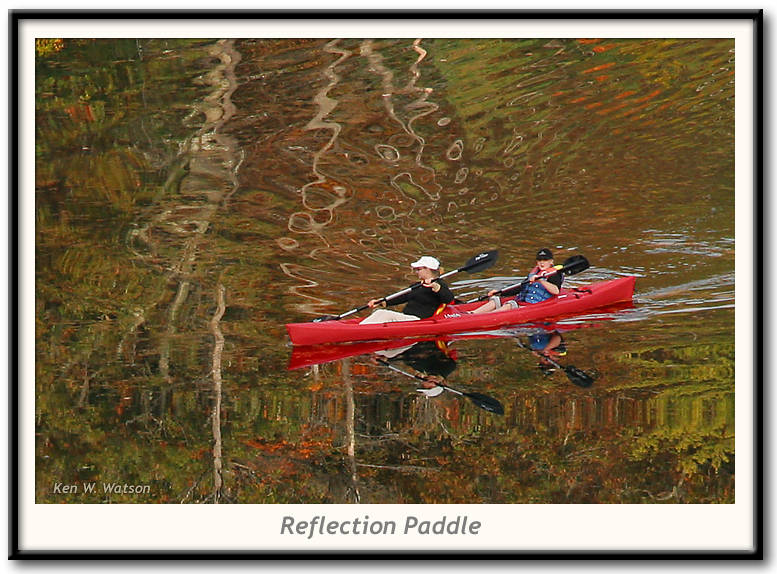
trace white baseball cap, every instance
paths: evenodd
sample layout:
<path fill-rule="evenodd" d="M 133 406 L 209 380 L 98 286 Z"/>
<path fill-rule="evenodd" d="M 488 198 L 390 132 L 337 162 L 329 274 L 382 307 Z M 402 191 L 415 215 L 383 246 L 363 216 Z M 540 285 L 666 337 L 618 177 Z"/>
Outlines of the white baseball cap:
<path fill-rule="evenodd" d="M 422 256 L 419 260 L 411 264 L 411 268 L 416 268 L 425 267 L 433 270 L 437 270 L 440 266 L 440 262 L 436 258 L 428 256 Z"/>

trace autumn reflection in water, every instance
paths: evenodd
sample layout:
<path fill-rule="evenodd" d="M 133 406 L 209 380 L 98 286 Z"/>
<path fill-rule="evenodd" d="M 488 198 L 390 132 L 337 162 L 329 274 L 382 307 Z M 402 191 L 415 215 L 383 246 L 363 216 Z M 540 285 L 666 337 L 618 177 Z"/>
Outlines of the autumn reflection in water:
<path fill-rule="evenodd" d="M 554 40 L 345 39 L 231 40 L 39 40 L 36 76 L 36 502 L 193 503 L 732 503 L 734 499 L 734 308 L 734 41 L 722 39 Z M 593 267 L 567 281 L 573 285 L 628 275 L 638 276 L 634 305 L 483 336 L 431 343 L 454 364 L 441 375 L 450 389 L 492 397 L 505 407 L 501 416 L 454 392 L 419 393 L 419 382 L 374 360 L 375 349 L 317 350 L 291 350 L 283 324 L 344 311 L 415 281 L 408 264 L 422 254 L 434 254 L 450 271 L 483 249 L 500 249 L 499 263 L 483 274 L 453 276 L 452 288 L 463 300 L 522 279 L 541 245 L 553 248 L 557 261 L 583 253 Z M 151 486 L 137 493 L 52 494 L 50 484 L 85 480 Z M 531 337 L 559 331 L 565 346 L 547 361 L 532 351 Z M 432 363 L 398 357 L 392 364 L 412 374 L 433 372 Z M 591 377 L 591 384 L 574 384 L 569 365 Z"/>

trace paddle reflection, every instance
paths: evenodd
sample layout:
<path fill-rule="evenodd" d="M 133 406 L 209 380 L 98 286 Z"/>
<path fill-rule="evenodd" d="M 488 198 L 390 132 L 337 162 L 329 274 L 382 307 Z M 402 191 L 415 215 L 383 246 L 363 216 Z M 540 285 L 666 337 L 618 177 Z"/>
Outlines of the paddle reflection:
<path fill-rule="evenodd" d="M 429 378 L 447 379 L 456 368 L 457 351 L 450 346 L 453 344 L 441 339 L 426 341 L 420 341 L 407 346 L 396 349 L 377 351 L 375 354 L 386 359 L 390 362 L 401 362 Z"/>
<path fill-rule="evenodd" d="M 549 376 L 560 370 L 564 372 L 571 383 L 582 388 L 588 388 L 594 383 L 595 377 L 572 365 L 564 366 L 557 361 L 567 355 L 567 347 L 561 332 L 557 330 L 547 332 L 541 331 L 528 336 L 525 344 L 518 340 L 520 346 L 529 350 L 539 358 L 538 367 L 544 376 Z"/>
<path fill-rule="evenodd" d="M 566 363 L 567 345 L 562 332 L 594 326 L 590 323 L 563 325 L 552 323 L 543 323 L 488 332 L 470 333 L 434 338 L 409 340 L 383 341 L 294 347 L 288 369 L 293 370 L 311 366 L 316 372 L 319 365 L 359 356 L 364 357 L 378 369 L 382 365 L 409 378 L 415 379 L 419 387 L 418 391 L 430 398 L 441 396 L 444 389 L 468 398 L 477 406 L 493 413 L 504 414 L 500 401 L 482 393 L 463 392 L 447 386 L 446 381 L 456 370 L 460 352 L 454 347 L 468 340 L 514 340 L 517 346 L 536 356 L 538 360 L 537 366 L 544 377 L 549 377 L 558 371 L 563 372 L 571 384 L 584 389 L 593 386 L 595 376 Z M 468 381 L 466 386 L 472 386 L 473 381 Z"/>

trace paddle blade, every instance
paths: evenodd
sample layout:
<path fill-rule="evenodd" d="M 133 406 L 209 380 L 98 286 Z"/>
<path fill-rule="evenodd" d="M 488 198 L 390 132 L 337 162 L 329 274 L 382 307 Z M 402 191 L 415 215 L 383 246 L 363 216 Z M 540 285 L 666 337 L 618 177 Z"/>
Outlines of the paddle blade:
<path fill-rule="evenodd" d="M 561 271 L 566 276 L 574 275 L 583 271 L 589 268 L 590 264 L 584 256 L 580 255 L 575 255 L 564 261 Z"/>
<path fill-rule="evenodd" d="M 594 379 L 583 371 L 573 366 L 566 366 L 564 369 L 570 381 L 574 384 L 582 388 L 589 388 L 594 383 Z"/>
<path fill-rule="evenodd" d="M 471 273 L 475 273 L 490 268 L 496 261 L 498 257 L 498 250 L 490 250 L 492 251 L 483 252 L 470 259 L 460 270 Z"/>
<path fill-rule="evenodd" d="M 500 415 L 504 415 L 504 409 L 502 404 L 495 398 L 479 393 L 461 393 L 469 398 L 472 402 L 481 408 L 489 412 Z"/>

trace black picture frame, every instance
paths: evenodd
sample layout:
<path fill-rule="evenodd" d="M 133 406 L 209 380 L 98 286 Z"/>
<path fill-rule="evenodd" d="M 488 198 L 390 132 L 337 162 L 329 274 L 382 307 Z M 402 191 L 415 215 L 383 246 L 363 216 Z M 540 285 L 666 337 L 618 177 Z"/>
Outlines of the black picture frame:
<path fill-rule="evenodd" d="M 19 140 L 24 134 L 19 120 L 22 109 L 33 104 L 20 97 L 21 76 L 24 72 L 20 60 L 20 43 L 23 39 L 22 26 L 47 20 L 78 21 L 87 25 L 102 20 L 128 19 L 175 23 L 188 19 L 218 23 L 237 20 L 284 20 L 306 18 L 327 21 L 349 18 L 381 18 L 423 20 L 467 20 L 475 23 L 487 20 L 569 20 L 582 21 L 631 19 L 658 22 L 677 20 L 724 23 L 730 21 L 749 23 L 752 27 L 752 118 L 753 226 L 754 264 L 763 259 L 764 215 L 763 176 L 764 10 L 403 10 L 258 10 L 254 11 L 186 10 L 135 11 L 129 10 L 11 10 L 9 20 L 9 163 L 9 286 L 9 557 L 14 560 L 139 560 L 223 558 L 236 559 L 331 559 L 354 558 L 369 560 L 427 559 L 580 560 L 609 559 L 632 560 L 684 560 L 693 559 L 764 560 L 764 478 L 763 299 L 763 278 L 753 283 L 752 355 L 742 360 L 752 360 L 754 367 L 753 394 L 753 445 L 746 445 L 752 449 L 752 548 L 721 551 L 660 548 L 656 550 L 619 548 L 588 550 L 560 547 L 551 551 L 518 551 L 507 548 L 457 551 L 438 551 L 433 548 L 389 550 L 263 550 L 144 548 L 137 550 L 107 549 L 76 550 L 26 547 L 19 526 L 30 518 L 20 500 L 20 483 L 26 479 L 20 463 L 23 416 L 20 410 L 20 386 L 24 381 L 24 341 L 20 336 L 20 328 L 27 319 L 20 311 L 20 295 L 26 287 L 20 268 L 29 264 L 24 255 L 25 221 L 21 215 L 23 148 Z"/>

